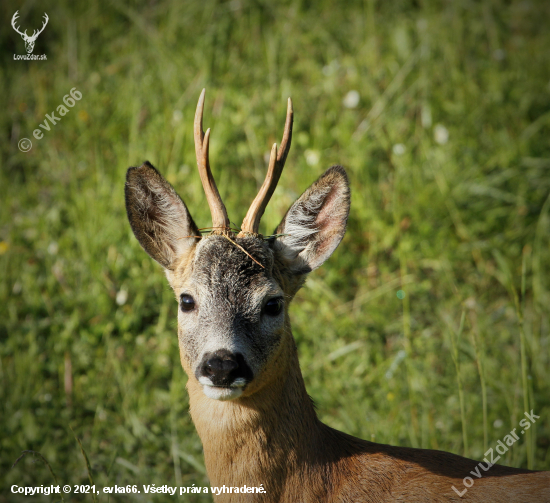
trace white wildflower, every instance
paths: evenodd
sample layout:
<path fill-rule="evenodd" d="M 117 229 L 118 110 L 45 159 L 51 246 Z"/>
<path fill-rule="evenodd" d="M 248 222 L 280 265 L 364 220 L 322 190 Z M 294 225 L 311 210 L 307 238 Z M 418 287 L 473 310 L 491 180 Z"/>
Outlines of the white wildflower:
<path fill-rule="evenodd" d="M 306 161 L 309 166 L 315 166 L 319 163 L 320 157 L 319 153 L 317 151 L 308 149 L 305 152 Z"/>
<path fill-rule="evenodd" d="M 438 144 L 443 145 L 447 143 L 449 138 L 449 133 L 446 127 L 440 124 L 436 124 L 434 128 L 434 139 Z"/>
<path fill-rule="evenodd" d="M 123 289 L 122 289 L 117 292 L 116 297 L 116 301 L 117 305 L 121 306 L 125 304 L 128 298 L 128 294 L 127 290 Z"/>
<path fill-rule="evenodd" d="M 360 97 L 359 92 L 355 90 L 350 90 L 345 96 L 343 100 L 343 104 L 346 108 L 353 109 L 357 107 L 359 103 L 360 99 Z"/>
<path fill-rule="evenodd" d="M 404 144 L 400 143 L 393 145 L 392 150 L 393 154 L 397 156 L 399 156 L 403 155 L 406 151 L 406 147 Z"/>

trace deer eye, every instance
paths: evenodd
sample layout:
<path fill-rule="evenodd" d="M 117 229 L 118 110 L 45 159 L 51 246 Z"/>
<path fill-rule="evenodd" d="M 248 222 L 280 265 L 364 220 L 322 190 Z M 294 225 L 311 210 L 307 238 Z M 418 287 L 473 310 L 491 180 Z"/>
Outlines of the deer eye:
<path fill-rule="evenodd" d="M 264 308 L 264 313 L 270 316 L 276 316 L 280 314 L 284 306 L 283 298 L 274 298 L 269 300 L 266 304 Z"/>
<path fill-rule="evenodd" d="M 180 309 L 183 311 L 192 311 L 195 307 L 195 302 L 192 296 L 187 294 L 181 294 L 180 299 Z"/>

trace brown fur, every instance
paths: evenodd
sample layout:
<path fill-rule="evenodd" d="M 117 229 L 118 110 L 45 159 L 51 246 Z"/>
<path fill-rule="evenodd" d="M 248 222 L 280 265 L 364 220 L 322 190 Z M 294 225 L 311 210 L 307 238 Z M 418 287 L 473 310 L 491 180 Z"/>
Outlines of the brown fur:
<path fill-rule="evenodd" d="M 215 497 L 216 502 L 309 503 L 406 502 L 550 502 L 550 472 L 533 472 L 494 465 L 479 478 L 471 474 L 478 462 L 445 452 L 388 446 L 358 439 L 332 429 L 319 421 L 304 385 L 288 314 L 290 302 L 304 281 L 306 274 L 323 263 L 337 246 L 344 233 L 349 207 L 349 192 L 346 175 L 342 168 L 332 168 L 303 194 L 287 213 L 277 232 L 290 234 L 274 241 L 266 241 L 256 236 L 233 239 L 263 264 L 261 268 L 223 236 L 210 236 L 199 240 L 182 237 L 197 230 L 184 204 L 156 170 L 148 164 L 129 170 L 126 197 L 129 216 L 135 235 L 149 254 L 162 264 L 177 298 L 183 293 L 193 294 L 201 317 L 179 313 L 178 333 L 182 366 L 189 377 L 190 412 L 204 447 L 207 472 L 213 487 L 264 486 L 265 494 L 225 494 Z M 261 347 L 256 354 L 252 349 L 248 357 L 254 370 L 254 378 L 236 400 L 220 401 L 207 397 L 194 374 L 205 339 L 216 335 L 239 344 L 248 339 Z M 279 289 L 284 293 L 285 307 L 281 323 L 262 319 L 261 298 L 276 294 Z M 464 491 L 463 478 L 470 476 L 474 483 L 461 499 L 451 487 Z"/>

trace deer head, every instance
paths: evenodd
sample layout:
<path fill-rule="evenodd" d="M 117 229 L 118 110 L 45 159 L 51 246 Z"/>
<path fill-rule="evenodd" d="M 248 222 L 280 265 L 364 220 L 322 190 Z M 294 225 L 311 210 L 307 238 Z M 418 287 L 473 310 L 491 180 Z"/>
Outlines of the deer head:
<path fill-rule="evenodd" d="M 272 237 L 265 238 L 258 233 L 260 219 L 280 177 L 291 143 L 293 119 L 292 103 L 289 98 L 284 134 L 280 149 L 273 145 L 266 179 L 250 208 L 237 235 L 233 231 L 210 169 L 208 153 L 210 130 L 203 134 L 202 123 L 205 90 L 198 101 L 194 125 L 196 157 L 200 175 L 212 215 L 213 233 L 202 237 L 185 204 L 172 187 L 150 163 L 146 162 L 140 167 L 133 167 L 128 170 L 125 191 L 127 213 L 134 234 L 146 252 L 162 266 L 179 303 L 178 320 L 178 337 L 182 364 L 189 376 L 207 397 L 218 400 L 231 400 L 252 395 L 288 371 L 285 355 L 294 346 L 288 315 L 289 304 L 310 271 L 320 266 L 332 253 L 343 238 L 349 212 L 350 196 L 346 172 L 338 165 L 329 169 L 291 206 Z"/>
<path fill-rule="evenodd" d="M 34 49 L 34 45 L 37 38 L 39 34 L 43 31 L 49 20 L 49 19 L 46 13 L 44 13 L 44 21 L 40 31 L 34 30 L 32 37 L 26 34 L 27 29 L 25 32 L 21 32 L 15 23 L 18 16 L 18 11 L 16 11 L 11 20 L 11 24 L 14 30 L 19 33 L 25 42 L 25 47 L 28 54 L 32 53 Z"/>

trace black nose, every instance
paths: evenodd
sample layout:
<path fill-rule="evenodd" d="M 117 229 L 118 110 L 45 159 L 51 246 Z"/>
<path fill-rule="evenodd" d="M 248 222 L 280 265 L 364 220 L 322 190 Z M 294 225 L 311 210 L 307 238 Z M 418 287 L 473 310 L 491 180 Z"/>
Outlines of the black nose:
<path fill-rule="evenodd" d="M 234 383 L 237 378 L 244 378 L 246 382 L 251 381 L 252 373 L 244 358 L 240 353 L 234 354 L 226 350 L 219 350 L 213 353 L 206 353 L 203 358 L 197 370 L 197 378 L 201 377 L 205 377 L 209 378 L 214 386 L 227 387 Z"/>

